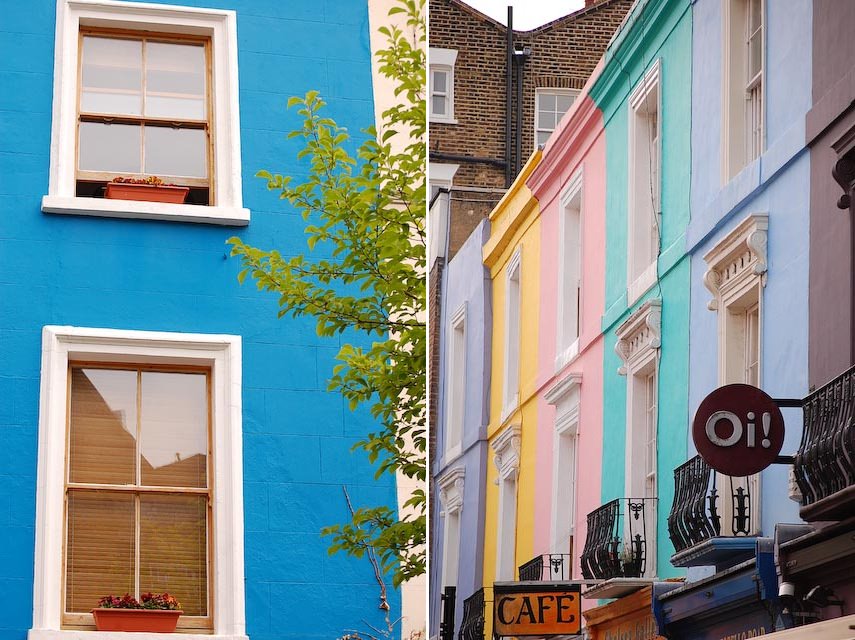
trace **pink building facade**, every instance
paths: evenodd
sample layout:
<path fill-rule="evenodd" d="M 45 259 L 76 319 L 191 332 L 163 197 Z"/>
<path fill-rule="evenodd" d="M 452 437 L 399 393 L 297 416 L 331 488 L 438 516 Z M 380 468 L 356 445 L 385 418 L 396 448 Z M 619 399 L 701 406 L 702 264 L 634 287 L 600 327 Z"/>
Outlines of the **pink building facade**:
<path fill-rule="evenodd" d="M 603 423 L 603 340 L 601 325 L 604 303 L 606 168 L 606 147 L 602 114 L 584 90 L 545 146 L 542 161 L 527 182 L 541 208 L 541 247 L 540 328 L 538 346 L 538 416 L 534 543 L 536 553 L 561 555 L 573 579 L 581 577 L 579 557 L 586 537 L 586 514 L 601 505 L 601 474 Z"/>

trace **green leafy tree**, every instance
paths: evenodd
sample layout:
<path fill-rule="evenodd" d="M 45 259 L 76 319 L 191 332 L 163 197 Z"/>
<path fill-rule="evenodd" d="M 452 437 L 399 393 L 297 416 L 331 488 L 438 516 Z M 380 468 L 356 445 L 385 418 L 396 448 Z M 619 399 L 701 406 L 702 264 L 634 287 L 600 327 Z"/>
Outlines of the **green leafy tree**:
<path fill-rule="evenodd" d="M 393 80 L 398 104 L 384 112 L 379 131 L 369 128 L 354 157 L 347 149 L 352 144 L 350 134 L 324 113 L 325 103 L 317 91 L 289 99 L 288 108 L 297 107 L 303 126 L 288 135 L 304 142 L 297 156 L 309 164 L 308 179 L 296 185 L 291 177 L 260 170 L 257 176 L 267 180 L 267 186 L 301 212 L 306 224 L 308 253 L 287 258 L 274 250 L 250 247 L 237 238 L 231 238 L 232 254 L 242 259 L 241 283 L 249 274 L 260 289 L 279 294 L 280 315 L 314 317 L 318 335 L 333 337 L 355 329 L 361 337 L 340 347 L 328 386 L 348 399 L 351 410 L 366 404 L 380 426 L 356 445 L 366 451 L 379 476 L 400 473 L 424 486 L 426 478 L 426 329 L 424 316 L 426 297 L 426 186 L 425 35 L 424 0 L 399 0 L 389 15 L 400 14 L 402 27 L 381 27 L 388 46 L 377 53 L 381 73 Z M 387 506 L 355 508 L 350 521 L 323 529 L 332 539 L 330 552 L 344 551 L 360 557 L 375 555 L 384 571 L 391 571 L 396 585 L 425 572 L 425 490 L 416 489 L 400 513 Z"/>

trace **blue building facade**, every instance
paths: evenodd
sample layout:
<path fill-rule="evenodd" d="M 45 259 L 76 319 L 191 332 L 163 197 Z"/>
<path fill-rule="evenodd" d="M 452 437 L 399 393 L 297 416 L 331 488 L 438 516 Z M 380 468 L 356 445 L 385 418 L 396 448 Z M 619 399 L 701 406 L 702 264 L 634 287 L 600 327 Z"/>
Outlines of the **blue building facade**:
<path fill-rule="evenodd" d="M 222 638 L 328 638 L 387 624 L 377 604 L 381 588 L 367 559 L 328 553 L 321 527 L 350 520 L 343 486 L 356 507 L 397 503 L 393 477 L 376 479 L 366 456 L 350 448 L 376 425 L 366 410 L 350 411 L 340 395 L 326 391 L 339 341 L 317 337 L 312 319 L 276 318 L 276 298 L 237 283 L 238 261 L 229 258 L 226 240 L 235 234 L 250 245 L 278 249 L 285 255 L 306 252 L 302 218 L 253 176 L 261 168 L 301 177 L 306 167 L 295 159 L 298 144 L 285 138 L 301 121 L 284 107 L 288 97 L 319 89 L 338 123 L 355 132 L 374 121 L 367 3 L 344 0 L 281 2 L 182 0 L 188 7 L 80 0 L 40 0 L 5 6 L 0 46 L 0 399 L 0 637 L 12 639 L 47 637 L 61 627 L 93 628 L 79 603 L 71 607 L 73 586 L 106 596 L 118 582 L 102 588 L 69 573 L 71 566 L 85 572 L 86 554 L 112 556 L 121 539 L 100 552 L 98 527 L 63 512 L 70 495 L 110 491 L 97 473 L 84 483 L 74 467 L 81 460 L 74 407 L 84 390 L 74 372 L 138 370 L 137 405 L 146 414 L 146 376 L 194 372 L 207 377 L 207 423 L 199 455 L 208 463 L 191 494 L 201 500 L 203 542 L 194 557 L 203 576 L 194 624 Z M 89 186 L 100 187 L 98 170 L 122 174 L 155 173 L 120 161 L 119 126 L 151 131 L 143 143 L 149 161 L 169 168 L 187 160 L 195 143 L 169 138 L 171 132 L 205 131 L 210 142 L 206 164 L 195 173 L 169 169 L 157 173 L 198 176 L 188 182 L 192 198 L 207 199 L 211 206 L 118 201 L 89 196 Z M 81 116 L 96 93 L 123 104 L 129 94 L 125 54 L 102 54 L 119 68 L 89 76 L 85 38 L 142 46 L 152 106 L 158 82 L 164 83 L 161 109 L 117 119 Z M 205 49 L 207 87 L 197 95 L 179 80 L 190 56 L 169 57 L 169 45 Z M 163 528 L 127 538 L 137 557 L 129 566 L 131 584 L 140 573 L 149 540 L 166 535 Z M 133 437 L 132 423 L 105 390 L 97 408 L 123 423 Z M 193 101 L 207 104 L 204 117 L 171 114 Z M 172 388 L 152 400 L 155 408 L 186 400 Z M 400 597 L 386 580 L 392 620 L 400 616 Z M 127 484 L 146 485 L 146 451 L 134 459 L 142 471 Z M 109 444 L 95 445 L 89 458 L 110 459 Z M 150 486 L 131 494 L 143 514 Z M 150 574 L 138 577 L 139 586 L 171 584 Z M 95 522 L 115 523 L 114 511 L 94 512 Z M 77 139 L 77 126 L 100 133 Z M 151 521 L 130 515 L 131 529 Z M 143 439 L 155 432 L 141 419 Z M 158 428 L 167 429 L 173 418 L 163 417 Z M 156 134 L 168 136 L 156 150 Z M 171 494 L 159 488 L 155 502 Z M 69 451 L 71 471 L 62 463 Z"/>
<path fill-rule="evenodd" d="M 437 503 L 439 517 L 435 515 L 431 541 L 431 557 L 430 594 L 430 629 L 438 632 L 443 607 L 451 607 L 451 601 L 441 605 L 440 595 L 448 587 L 456 587 L 454 630 L 459 629 L 463 618 L 463 600 L 482 587 L 486 468 L 488 461 L 486 431 L 489 420 L 489 398 L 492 313 L 490 276 L 482 261 L 482 248 L 490 236 L 490 220 L 482 220 L 449 263 L 444 273 L 440 373 L 440 407 L 436 446 L 437 454 L 432 464 L 433 486 L 439 499 Z"/>

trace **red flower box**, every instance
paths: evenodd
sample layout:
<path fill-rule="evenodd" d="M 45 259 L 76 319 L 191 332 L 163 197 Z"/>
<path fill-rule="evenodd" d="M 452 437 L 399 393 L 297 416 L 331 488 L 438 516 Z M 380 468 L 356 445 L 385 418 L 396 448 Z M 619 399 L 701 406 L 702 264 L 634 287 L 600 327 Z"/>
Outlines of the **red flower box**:
<path fill-rule="evenodd" d="M 189 191 L 188 187 L 158 185 L 148 184 L 120 183 L 111 182 L 106 185 L 105 197 L 109 199 L 162 202 L 179 204 L 184 203 Z"/>
<path fill-rule="evenodd" d="M 150 632 L 169 633 L 175 631 L 179 616 L 184 612 L 180 610 L 142 609 L 111 608 L 96 608 L 91 610 L 95 620 L 97 631 Z"/>

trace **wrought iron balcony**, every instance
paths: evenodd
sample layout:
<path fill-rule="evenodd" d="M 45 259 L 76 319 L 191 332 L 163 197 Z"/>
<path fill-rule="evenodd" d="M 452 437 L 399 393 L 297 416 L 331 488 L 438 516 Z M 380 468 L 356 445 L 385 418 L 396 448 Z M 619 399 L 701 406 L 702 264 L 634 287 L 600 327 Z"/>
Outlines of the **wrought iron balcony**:
<path fill-rule="evenodd" d="M 463 603 L 463 617 L 459 634 L 459 640 L 484 640 L 485 614 L 485 606 L 484 589 L 482 588 L 473 593 L 470 597 L 466 598 Z"/>
<path fill-rule="evenodd" d="M 645 575 L 648 552 L 648 536 L 653 533 L 654 529 L 656 499 L 632 498 L 613 499 L 587 515 L 587 537 L 581 557 L 582 573 L 586 579 L 608 579 L 621 577 L 636 578 Z"/>
<path fill-rule="evenodd" d="M 519 577 L 520 581 L 549 581 L 570 580 L 572 567 L 570 554 L 545 554 L 537 556 L 519 567 Z"/>
<path fill-rule="evenodd" d="M 803 402 L 804 425 L 801 443 L 794 460 L 794 470 L 796 481 L 802 494 L 801 517 L 808 521 L 840 519 L 855 509 L 855 366 L 809 395 Z"/>
<path fill-rule="evenodd" d="M 445 586 L 441 595 L 441 610 L 442 608 L 439 636 L 440 640 L 454 640 L 455 609 L 456 591 L 456 586 Z"/>

